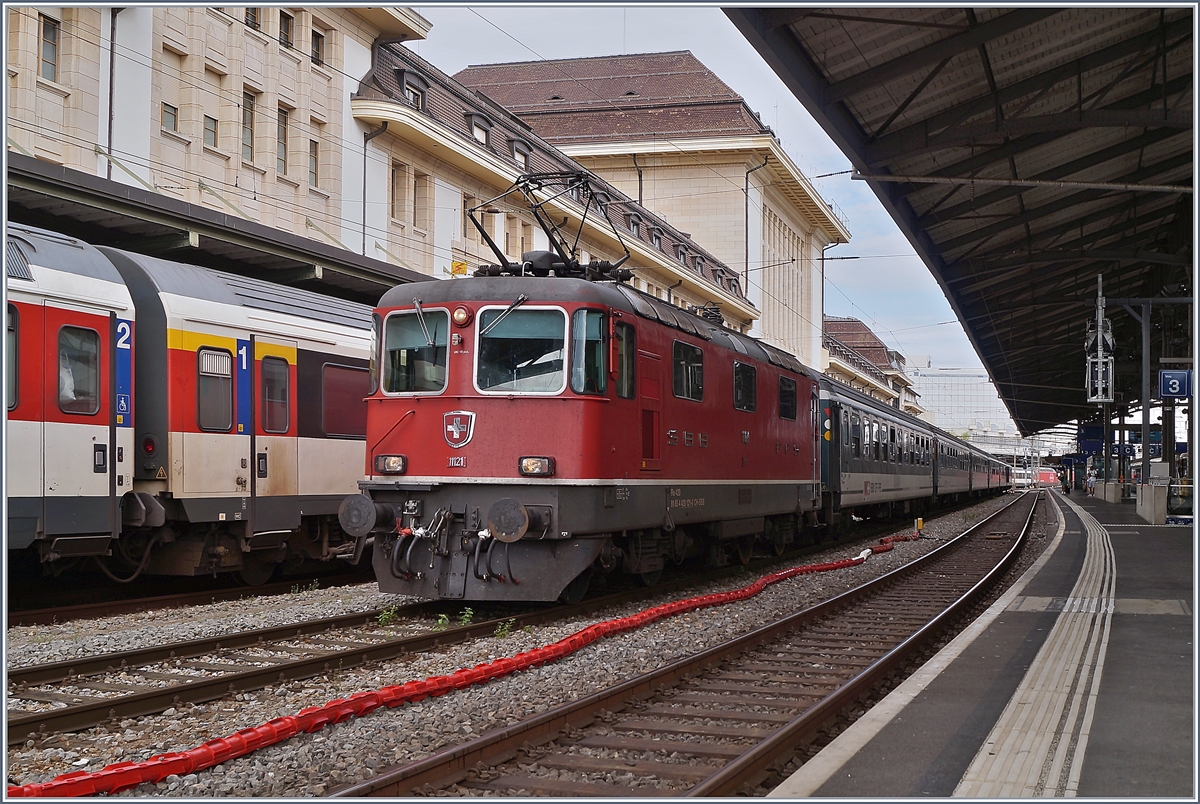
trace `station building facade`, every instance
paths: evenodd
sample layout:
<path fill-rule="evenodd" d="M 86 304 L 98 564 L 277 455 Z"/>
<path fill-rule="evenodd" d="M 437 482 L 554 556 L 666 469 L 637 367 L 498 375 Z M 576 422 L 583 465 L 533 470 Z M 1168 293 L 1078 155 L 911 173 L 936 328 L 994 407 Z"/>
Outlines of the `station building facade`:
<path fill-rule="evenodd" d="M 828 364 L 822 337 L 823 249 L 851 239 L 847 224 L 819 194 L 744 100 L 689 52 L 676 52 L 470 66 L 454 77 L 512 110 L 538 134 L 639 202 L 692 234 L 670 254 L 682 264 L 691 264 L 702 247 L 735 271 L 761 316 L 749 333 L 797 355 L 806 364 L 823 370 Z M 665 299 L 671 288 L 652 281 L 644 289 Z"/>
<path fill-rule="evenodd" d="M 32 157 L 255 222 L 434 277 L 447 278 L 494 258 L 465 220 L 465 210 L 504 191 L 518 175 L 532 171 L 581 171 L 583 166 L 541 138 L 513 113 L 448 77 L 400 44 L 428 37 L 432 25 L 410 8 L 221 8 L 136 6 L 124 8 L 9 7 L 9 149 Z M 692 242 L 668 220 L 601 180 L 608 219 L 624 228 L 641 286 L 671 289 L 671 300 L 685 308 L 717 304 L 727 325 L 749 331 L 760 314 L 745 296 L 738 275 L 714 252 Z M 511 259 L 546 245 L 546 239 L 525 208 L 503 202 L 499 213 L 485 216 L 490 233 Z M 624 249 L 593 212 L 580 240 L 586 258 L 617 259 Z M 578 222 L 584 209 L 566 197 L 553 210 Z M 679 261 L 674 253 L 685 243 L 691 260 Z"/>

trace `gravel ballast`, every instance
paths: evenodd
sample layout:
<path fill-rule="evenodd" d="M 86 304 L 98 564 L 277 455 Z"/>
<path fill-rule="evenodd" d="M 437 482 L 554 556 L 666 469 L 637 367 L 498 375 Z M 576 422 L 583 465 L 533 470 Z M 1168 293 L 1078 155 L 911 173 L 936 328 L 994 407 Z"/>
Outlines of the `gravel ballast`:
<path fill-rule="evenodd" d="M 799 576 L 769 587 L 750 600 L 672 617 L 641 629 L 601 640 L 559 662 L 435 698 L 350 719 L 204 771 L 123 792 L 127 796 L 319 796 L 343 784 L 365 780 L 385 768 L 419 759 L 446 745 L 462 741 L 690 655 L 850 589 L 916 559 L 1013 499 L 1008 495 L 926 522 L 925 540 L 896 543 L 893 551 L 872 555 L 864 564 L 836 571 Z M 401 659 L 284 684 L 69 735 L 53 736 L 8 748 L 9 784 L 41 782 L 71 771 L 97 770 L 117 761 L 141 761 L 159 753 L 189 749 L 203 742 L 357 692 L 442 674 L 552 643 L 594 623 L 627 615 L 669 599 L 665 598 L 482 639 Z M 380 594 L 372 583 L 363 586 L 300 592 L 287 598 L 273 597 L 73 623 L 9 629 L 8 662 L 14 667 L 363 611 L 407 603 L 407 598 Z M 855 557 L 869 542 L 837 546 L 794 563 L 819 563 Z M 748 575 L 673 595 L 672 599 L 740 588 L 757 577 Z M 909 525 L 897 528 L 895 534 L 911 533 Z"/>

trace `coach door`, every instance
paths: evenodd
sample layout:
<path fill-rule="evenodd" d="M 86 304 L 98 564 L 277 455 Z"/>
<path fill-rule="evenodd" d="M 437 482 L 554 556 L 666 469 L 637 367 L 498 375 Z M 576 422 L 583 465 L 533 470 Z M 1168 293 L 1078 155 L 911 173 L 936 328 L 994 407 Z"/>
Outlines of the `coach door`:
<path fill-rule="evenodd" d="M 62 556 L 103 554 L 111 535 L 116 532 L 117 494 L 113 449 L 116 438 L 116 413 L 113 398 L 116 383 L 115 362 L 117 318 L 113 313 L 46 305 L 43 359 L 42 495 L 43 501 L 42 521 L 45 536 L 51 541 L 51 549 Z M 10 471 L 19 471 L 19 457 L 10 454 Z"/>
<path fill-rule="evenodd" d="M 643 471 L 661 471 L 661 433 L 662 361 L 659 355 L 639 350 L 638 354 L 641 419 L 641 439 L 642 449 L 640 466 Z"/>
<path fill-rule="evenodd" d="M 294 530 L 300 526 L 298 487 L 296 389 L 297 344 L 293 341 L 258 336 L 252 338 L 255 372 L 253 387 L 254 424 L 251 445 L 253 457 L 251 477 L 254 515 L 253 528 L 255 532 Z"/>

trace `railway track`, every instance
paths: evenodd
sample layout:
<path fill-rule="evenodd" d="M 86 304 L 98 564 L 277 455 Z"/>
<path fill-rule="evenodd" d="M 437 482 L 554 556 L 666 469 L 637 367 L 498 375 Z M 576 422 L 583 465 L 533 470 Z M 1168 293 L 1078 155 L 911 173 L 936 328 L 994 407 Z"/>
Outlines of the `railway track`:
<path fill-rule="evenodd" d="M 441 602 L 421 602 L 386 610 L 375 610 L 140 649 L 8 669 L 8 745 L 43 738 L 52 733 L 78 731 L 110 721 L 158 713 L 183 704 L 211 701 L 230 693 L 259 689 L 287 680 L 310 678 L 335 669 L 343 670 L 493 635 L 499 627 L 519 629 L 635 602 L 755 569 L 791 557 L 787 556 L 685 576 L 647 588 L 633 588 L 590 598 L 577 605 L 520 609 L 509 606 L 496 607 L 498 614 L 465 625 L 440 627 L 427 625 L 387 627 L 383 623 L 419 618 L 426 624 L 450 610 Z"/>
<path fill-rule="evenodd" d="M 771 768 L 786 761 L 802 743 L 933 640 L 993 586 L 1017 558 L 1033 517 L 1037 494 L 1026 494 L 923 558 L 870 583 L 729 642 L 578 700 L 331 793 L 339 797 L 431 795 L 610 796 L 722 796 L 739 794 L 770 778 Z"/>

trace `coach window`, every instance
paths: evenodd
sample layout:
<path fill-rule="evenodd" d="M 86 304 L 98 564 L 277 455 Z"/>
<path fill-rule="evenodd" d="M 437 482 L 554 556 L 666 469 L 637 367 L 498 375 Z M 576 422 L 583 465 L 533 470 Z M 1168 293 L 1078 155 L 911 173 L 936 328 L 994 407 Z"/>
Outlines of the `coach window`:
<path fill-rule="evenodd" d="M 261 376 L 262 402 L 261 425 L 264 431 L 270 433 L 286 433 L 289 426 L 289 366 L 286 360 L 275 357 L 264 357 L 261 362 Z"/>
<path fill-rule="evenodd" d="M 797 415 L 797 387 L 796 383 L 793 379 L 786 377 L 780 377 L 779 384 L 779 418 L 795 421 Z"/>
<path fill-rule="evenodd" d="M 63 412 L 90 415 L 96 414 L 99 409 L 99 352 L 100 346 L 98 333 L 93 330 L 64 325 L 59 332 L 59 380 L 58 387 L 60 408 Z"/>
<path fill-rule="evenodd" d="M 8 411 L 14 409 L 17 404 L 17 391 L 18 331 L 19 316 L 14 306 L 10 303 L 7 307 L 7 326 L 6 349 L 7 366 L 6 373 L 6 399 Z"/>
<path fill-rule="evenodd" d="M 676 397 L 698 401 L 703 400 L 703 353 L 701 349 L 686 343 L 675 341 L 673 345 L 673 392 Z"/>
<path fill-rule="evenodd" d="M 440 392 L 446 385 L 447 347 L 449 317 L 447 311 L 423 311 L 419 317 L 415 312 L 397 313 L 388 316 L 384 327 L 383 362 L 383 390 L 387 393 L 419 393 Z"/>
<path fill-rule="evenodd" d="M 862 438 L 860 420 L 858 414 L 853 414 L 851 418 L 850 433 L 851 448 L 853 457 L 857 458 L 861 457 L 861 444 Z"/>
<path fill-rule="evenodd" d="M 560 393 L 566 385 L 564 365 L 566 325 L 565 312 L 559 309 L 514 309 L 510 307 L 483 310 L 479 316 L 479 344 L 477 358 L 476 384 L 480 391 L 501 392 Z"/>
<path fill-rule="evenodd" d="M 850 437 L 849 418 L 847 412 L 842 411 L 841 426 L 839 434 L 839 442 L 842 446 L 843 454 L 847 460 L 850 456 Z"/>
<path fill-rule="evenodd" d="M 756 409 L 756 370 L 754 366 L 734 361 L 734 409 L 753 413 Z"/>
<path fill-rule="evenodd" d="M 881 461 L 880 438 L 880 428 L 878 422 L 872 421 L 871 426 L 872 454 L 873 461 Z"/>
<path fill-rule="evenodd" d="M 370 380 L 368 371 L 360 368 L 328 364 L 322 366 L 322 430 L 327 437 L 365 438 L 367 405 L 364 399 L 369 393 Z"/>
<path fill-rule="evenodd" d="M 201 348 L 197 355 L 198 379 L 197 383 L 198 393 L 197 415 L 198 425 L 201 430 L 212 431 L 229 431 L 232 426 L 232 354 L 225 350 Z"/>
<path fill-rule="evenodd" d="M 617 352 L 617 364 L 616 389 L 618 397 L 628 399 L 634 398 L 635 394 L 636 359 L 636 334 L 634 326 L 618 321 L 615 325 L 615 332 Z"/>
<path fill-rule="evenodd" d="M 579 394 L 605 394 L 607 375 L 605 340 L 604 336 L 606 317 L 601 310 L 579 309 L 573 315 L 571 349 L 571 367 L 570 384 L 573 391 Z"/>

